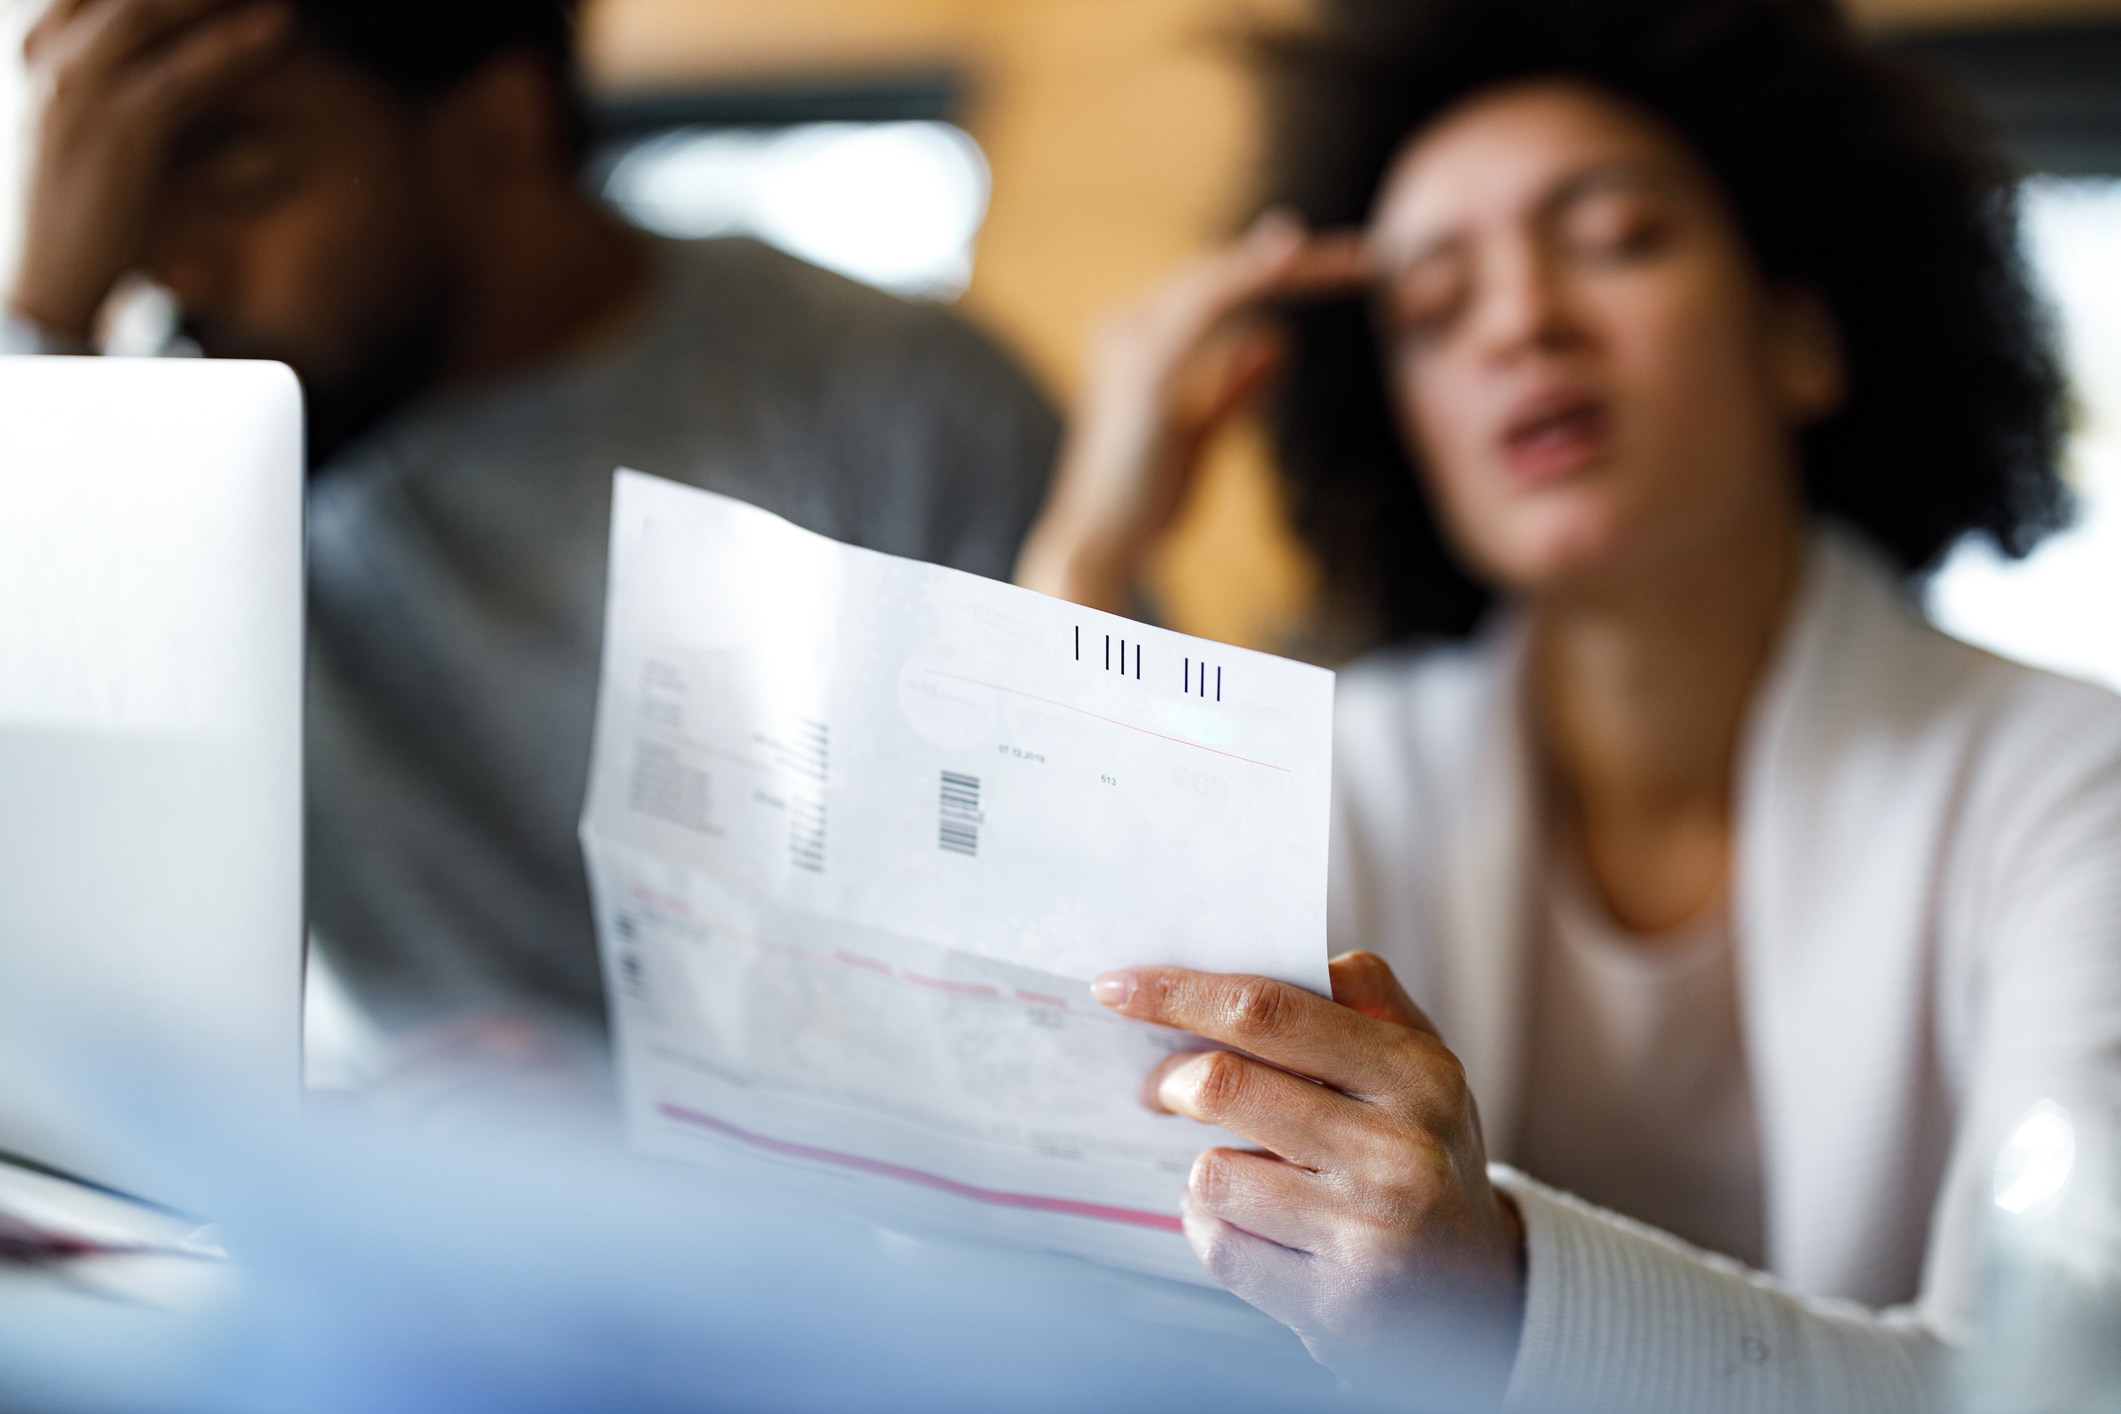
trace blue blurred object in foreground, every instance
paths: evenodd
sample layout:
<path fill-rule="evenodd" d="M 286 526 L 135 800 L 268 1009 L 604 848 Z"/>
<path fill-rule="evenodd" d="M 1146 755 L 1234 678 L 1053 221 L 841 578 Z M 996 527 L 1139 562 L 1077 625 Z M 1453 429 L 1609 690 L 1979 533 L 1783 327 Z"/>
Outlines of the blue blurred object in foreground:
<path fill-rule="evenodd" d="M 1956 1401 L 1957 1414 L 2121 1414 L 2121 1233 L 2121 1157 L 2111 1148 L 2112 1114 L 2121 1110 L 2121 1093 L 2041 1100 L 2020 1116 L 1997 1156 L 1992 1179 L 1979 1337 L 1962 1359 Z"/>
<path fill-rule="evenodd" d="M 103 1116 L 200 1204 L 233 1262 L 168 1310 L 93 1293 L 47 1270 L 0 1272 L 0 1409 L 35 1410 L 392 1411 L 754 1409 L 1278 1409 L 1353 1404 L 1288 1331 L 1225 1294 L 1106 1270 L 1075 1259 L 894 1233 L 845 1208 L 813 1176 L 767 1165 L 710 1176 L 626 1157 L 561 1124 L 540 1140 L 441 1141 L 328 1115 L 276 1133 L 230 1123 L 231 1110 L 186 1099 L 216 1091 L 173 1070 L 165 1093 L 101 1098 Z"/>

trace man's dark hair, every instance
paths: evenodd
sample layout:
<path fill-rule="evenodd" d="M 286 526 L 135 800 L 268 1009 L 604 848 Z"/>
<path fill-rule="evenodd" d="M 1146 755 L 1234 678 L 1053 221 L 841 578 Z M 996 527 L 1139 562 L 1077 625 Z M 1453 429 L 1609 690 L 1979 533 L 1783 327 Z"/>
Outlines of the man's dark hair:
<path fill-rule="evenodd" d="M 2070 502 L 2056 465 L 2065 423 L 2062 379 L 2018 253 L 2013 181 L 1967 109 L 1927 78 L 1864 44 L 1829 0 L 1323 0 L 1319 24 L 1262 46 L 1276 114 L 1269 195 L 1322 227 L 1363 222 L 1397 151 L 1411 135 L 1456 102 L 1500 83 L 1549 76 L 1582 79 L 1647 110 L 1677 133 L 1716 178 L 1766 279 L 1813 288 L 1830 307 L 1846 351 L 1850 388 L 1844 407 L 1803 436 L 1804 491 L 1811 510 L 1862 529 L 1910 576 L 1925 574 L 1964 533 L 1982 532 L 2016 556 L 2066 520 Z M 1384 637 L 1467 634 L 1483 615 L 1491 595 L 1454 557 L 1436 523 L 1393 415 L 1376 334 L 1365 306 L 1345 300 L 1293 312 L 1293 360 L 1271 414 L 1297 528 L 1320 554 L 1337 603 Z"/>
<path fill-rule="evenodd" d="M 571 154 L 579 158 L 588 132 L 581 100 L 576 45 L 579 0 L 295 0 L 303 28 L 323 46 L 409 99 L 427 99 L 443 94 L 505 51 L 528 51 L 549 66 L 567 109 L 567 137 Z"/>

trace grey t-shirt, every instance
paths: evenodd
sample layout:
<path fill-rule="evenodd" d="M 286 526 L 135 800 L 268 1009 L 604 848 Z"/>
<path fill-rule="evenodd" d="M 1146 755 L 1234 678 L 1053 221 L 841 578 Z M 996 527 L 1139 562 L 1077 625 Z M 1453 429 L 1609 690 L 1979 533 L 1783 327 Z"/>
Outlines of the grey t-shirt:
<path fill-rule="evenodd" d="M 742 498 L 839 540 L 1004 577 L 1043 493 L 1059 433 L 1056 416 L 1025 377 L 993 344 L 948 312 L 882 295 L 747 240 L 659 244 L 655 307 L 620 346 L 474 393 L 434 400 L 394 419 L 315 477 L 309 518 L 308 893 L 313 934 L 354 996 L 389 1024 L 412 1025 L 463 1009 L 541 1006 L 600 1023 L 603 993 L 576 825 L 585 787 L 600 646 L 612 470 L 620 464 Z"/>

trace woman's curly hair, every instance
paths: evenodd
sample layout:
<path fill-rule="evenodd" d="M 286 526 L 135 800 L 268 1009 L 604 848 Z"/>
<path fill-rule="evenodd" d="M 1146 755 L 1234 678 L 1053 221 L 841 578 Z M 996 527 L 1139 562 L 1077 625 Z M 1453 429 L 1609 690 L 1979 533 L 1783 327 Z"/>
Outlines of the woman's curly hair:
<path fill-rule="evenodd" d="M 1925 574 L 1964 533 L 1980 531 L 2015 556 L 2066 521 L 2070 500 L 2057 468 L 2065 398 L 2046 321 L 2018 256 L 2014 183 L 1968 110 L 1927 78 L 1862 42 L 1829 0 L 1321 0 L 1318 24 L 1262 46 L 1274 120 L 1268 195 L 1320 227 L 1364 222 L 1393 158 L 1410 136 L 1454 103 L 1496 84 L 1548 75 L 1586 80 L 1655 114 L 1685 141 L 1717 179 L 1766 278 L 1813 288 L 1835 316 L 1850 370 L 1845 406 L 1803 436 L 1802 457 L 1808 506 L 1864 530 L 1910 577 Z M 1464 570 L 1439 531 L 1392 413 L 1379 346 L 1367 307 L 1351 299 L 1292 311 L 1292 360 L 1270 415 L 1297 529 L 1321 556 L 1333 599 L 1381 637 L 1467 634 L 1484 613 L 1491 593 Z"/>

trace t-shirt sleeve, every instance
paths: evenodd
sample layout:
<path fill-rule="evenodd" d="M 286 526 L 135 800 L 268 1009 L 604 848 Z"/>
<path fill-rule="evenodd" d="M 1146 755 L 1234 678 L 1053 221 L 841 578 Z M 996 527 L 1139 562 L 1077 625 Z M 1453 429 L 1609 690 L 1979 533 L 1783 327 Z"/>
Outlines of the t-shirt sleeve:
<path fill-rule="evenodd" d="M 867 471 L 862 496 L 867 541 L 880 547 L 1001 580 L 1011 577 L 1019 547 L 1042 505 L 1059 443 L 1062 424 L 1051 404 L 1020 365 L 989 336 L 948 310 L 913 309 L 888 349 L 870 366 L 878 379 L 853 425 L 866 444 L 848 450 Z"/>

